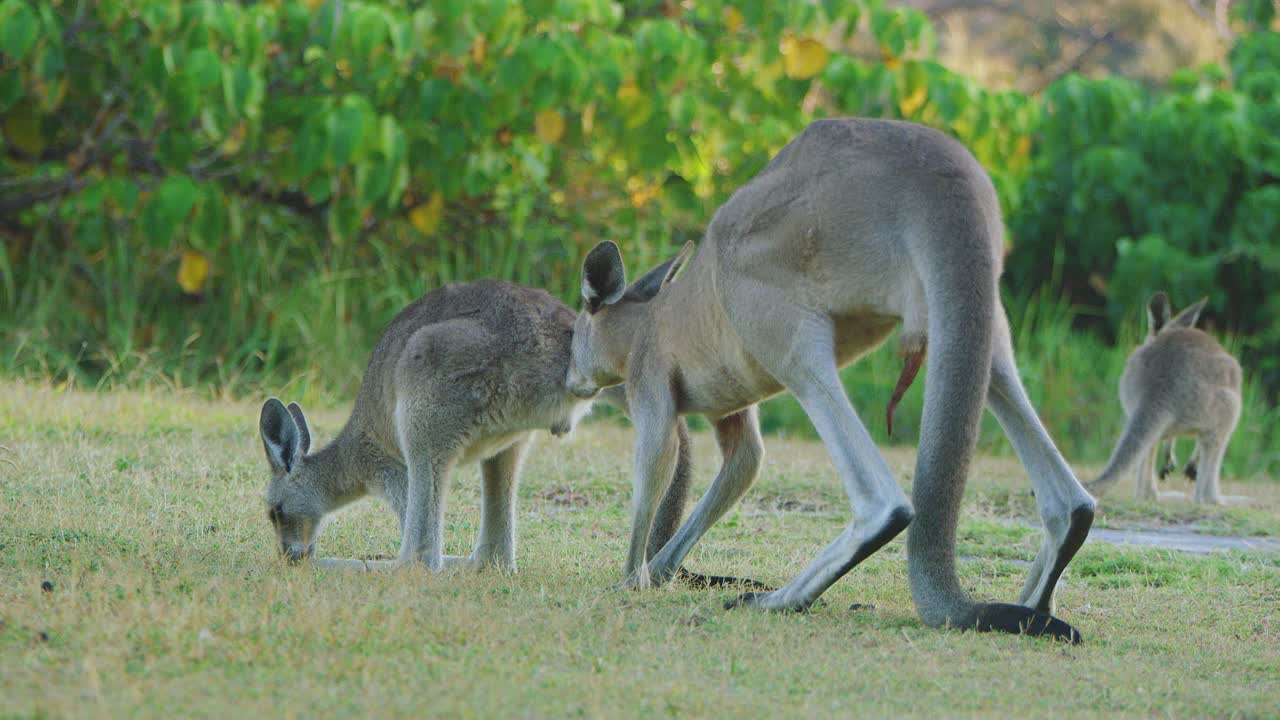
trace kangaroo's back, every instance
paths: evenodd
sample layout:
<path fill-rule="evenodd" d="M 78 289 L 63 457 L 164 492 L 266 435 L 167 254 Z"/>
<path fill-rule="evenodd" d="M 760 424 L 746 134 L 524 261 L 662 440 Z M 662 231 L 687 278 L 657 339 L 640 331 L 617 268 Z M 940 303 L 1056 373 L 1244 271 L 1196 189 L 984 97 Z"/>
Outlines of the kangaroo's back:
<path fill-rule="evenodd" d="M 1242 375 L 1240 365 L 1211 335 L 1195 328 L 1166 328 L 1134 351 L 1127 363 L 1121 382 L 1121 399 L 1127 413 L 1132 414 L 1140 404 L 1149 403 L 1171 418 L 1172 432 L 1185 432 L 1224 422 L 1227 416 L 1238 412 Z"/>
<path fill-rule="evenodd" d="M 370 439 L 388 451 L 397 447 L 393 418 L 397 400 L 431 382 L 466 382 L 485 396 L 476 400 L 485 406 L 495 424 L 527 410 L 550 409 L 565 401 L 564 378 L 568 367 L 574 312 L 547 292 L 503 281 L 484 280 L 443 286 L 414 301 L 392 320 L 373 350 L 355 402 L 352 419 Z M 421 362 L 405 363 L 406 355 L 420 358 Z"/>

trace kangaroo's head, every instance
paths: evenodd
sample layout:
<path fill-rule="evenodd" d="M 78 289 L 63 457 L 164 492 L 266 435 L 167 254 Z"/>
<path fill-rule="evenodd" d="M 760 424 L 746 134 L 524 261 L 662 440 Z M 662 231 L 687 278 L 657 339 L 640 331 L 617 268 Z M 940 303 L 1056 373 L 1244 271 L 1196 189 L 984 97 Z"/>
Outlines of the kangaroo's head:
<path fill-rule="evenodd" d="M 572 345 L 572 356 L 566 380 L 568 391 L 579 398 L 592 398 L 602 389 L 624 382 L 633 337 L 643 322 L 634 311 L 654 298 L 662 288 L 671 282 L 692 253 L 694 246 L 692 242 L 687 243 L 677 255 L 654 268 L 628 287 L 624 265 L 617 244 L 605 240 L 591 250 L 584 261 L 581 286 L 583 309 L 575 321 Z"/>
<path fill-rule="evenodd" d="M 276 530 L 282 553 L 293 563 L 312 556 L 322 522 L 328 509 L 319 479 L 308 465 L 306 456 L 310 446 L 310 433 L 302 410 L 298 404 L 291 402 L 287 408 L 279 399 L 269 398 L 263 406 L 260 419 L 260 430 L 266 455 L 271 469 L 271 477 L 266 496 L 268 518 Z"/>
<path fill-rule="evenodd" d="M 1163 292 L 1157 292 L 1150 299 L 1148 303 L 1148 330 L 1147 341 L 1151 340 L 1163 331 L 1181 328 L 1194 328 L 1200 314 L 1207 303 L 1208 297 L 1203 298 L 1198 302 L 1186 308 L 1171 318 L 1171 305 L 1167 294 Z"/>

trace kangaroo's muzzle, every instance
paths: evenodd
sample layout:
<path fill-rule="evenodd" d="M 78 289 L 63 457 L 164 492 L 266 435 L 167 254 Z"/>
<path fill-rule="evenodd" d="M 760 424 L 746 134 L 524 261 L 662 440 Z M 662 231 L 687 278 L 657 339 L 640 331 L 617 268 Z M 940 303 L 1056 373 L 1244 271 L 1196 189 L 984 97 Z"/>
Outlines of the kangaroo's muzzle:
<path fill-rule="evenodd" d="M 291 564 L 296 564 L 313 556 L 315 548 L 314 543 L 306 546 L 298 545 L 287 545 L 283 546 L 282 551 L 287 561 Z"/>

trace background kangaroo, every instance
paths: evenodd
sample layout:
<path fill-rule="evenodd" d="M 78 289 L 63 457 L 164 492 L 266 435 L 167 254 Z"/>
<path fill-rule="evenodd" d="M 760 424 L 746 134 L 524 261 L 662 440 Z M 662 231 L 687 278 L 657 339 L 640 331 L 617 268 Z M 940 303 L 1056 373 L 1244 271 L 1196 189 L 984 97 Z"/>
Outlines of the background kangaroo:
<path fill-rule="evenodd" d="M 391 322 L 374 349 L 348 422 L 332 443 L 310 454 L 311 433 L 300 406 L 271 398 L 263 405 L 259 428 L 273 475 L 267 492 L 268 513 L 285 555 L 295 561 L 311 556 L 327 515 L 367 494 L 386 498 L 401 521 L 402 540 L 399 563 L 420 560 L 433 570 L 457 562 L 515 570 L 515 495 L 520 467 L 535 430 L 546 428 L 556 435 L 568 433 L 591 405 L 565 390 L 574 312 L 546 292 L 495 280 L 441 287 L 409 305 Z M 478 539 L 469 559 L 442 555 L 443 513 L 450 474 L 458 464 L 480 461 L 483 475 L 482 516 Z M 654 524 L 655 551 L 674 531 L 681 518 L 690 475 L 686 428 L 679 426 L 680 452 L 671 487 Z M 630 289 L 636 298 L 654 293 L 670 261 Z M 689 574 L 691 579 L 717 585 L 736 579 Z M 621 389 L 604 396 L 625 408 L 625 396 Z"/>
<path fill-rule="evenodd" d="M 1221 504 L 1219 477 L 1225 450 L 1240 415 L 1242 373 L 1238 362 L 1210 335 L 1193 327 L 1208 298 L 1188 307 L 1170 320 L 1170 304 L 1166 293 L 1158 292 L 1148 302 L 1148 333 L 1143 343 L 1129 356 L 1120 381 L 1120 398 L 1127 421 L 1107 466 L 1088 489 L 1101 496 L 1137 464 L 1137 497 L 1156 500 L 1156 466 L 1159 443 L 1179 435 L 1193 435 L 1197 442 L 1186 472 L 1196 480 L 1194 499 L 1199 502 Z M 1173 465 L 1171 449 L 1165 465 Z"/>
<path fill-rule="evenodd" d="M 805 609 L 840 577 L 907 527 L 910 580 L 916 607 L 925 623 L 1080 638 L 1074 628 L 1050 615 L 1056 581 L 1087 535 L 1096 506 L 1065 463 L 1033 411 L 1019 380 L 997 285 L 1004 251 L 998 198 L 986 173 L 966 149 L 938 131 L 907 123 L 859 118 L 814 121 L 716 212 L 695 255 L 678 259 L 653 299 L 628 297 L 618 246 L 605 241 L 587 255 L 583 272 L 584 312 L 577 317 L 568 385 L 581 397 L 624 381 L 637 434 L 631 540 L 625 568 L 627 584 L 637 588 L 669 578 L 696 541 L 752 484 L 764 456 L 755 403 L 786 389 L 794 393 L 817 430 L 849 495 L 854 522 L 796 578 L 775 592 L 744 594 L 731 604 L 777 609 Z M 984 401 L 998 418 L 1030 476 L 1046 532 L 1017 605 L 974 603 L 956 578 L 954 550 L 958 511 Z M 882 343 L 901 322 L 900 346 L 911 368 L 928 345 L 930 361 L 912 503 L 907 500 L 845 394 L 836 370 Z M 647 564 L 648 530 L 677 455 L 676 418 L 698 412 L 712 420 L 725 462 L 713 484 L 672 540 Z"/>

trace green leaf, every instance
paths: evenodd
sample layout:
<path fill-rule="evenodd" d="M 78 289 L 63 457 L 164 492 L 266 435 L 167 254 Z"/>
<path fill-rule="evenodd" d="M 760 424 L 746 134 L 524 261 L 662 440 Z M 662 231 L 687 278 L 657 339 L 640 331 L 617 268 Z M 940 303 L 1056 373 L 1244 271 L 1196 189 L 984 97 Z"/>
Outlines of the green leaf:
<path fill-rule="evenodd" d="M 195 151 L 195 140 L 191 132 L 185 128 L 168 128 L 160 137 L 156 145 L 157 158 L 163 165 L 173 168 L 185 168 L 190 161 Z"/>
<path fill-rule="evenodd" d="M 187 56 L 185 69 L 193 79 L 197 88 L 206 89 L 218 83 L 223 77 L 223 69 L 221 61 L 213 51 L 207 47 L 200 47 L 191 51 Z"/>
<path fill-rule="evenodd" d="M 326 111 L 321 111 L 310 115 L 298 135 L 295 147 L 296 168 L 298 177 L 307 177 L 322 166 L 325 160 L 329 141 L 327 125 L 330 113 Z"/>
<path fill-rule="evenodd" d="M 348 95 L 343 100 L 342 106 L 328 118 L 328 127 L 330 156 L 335 166 L 342 166 L 351 160 L 364 137 L 371 110 L 367 100 L 359 96 Z"/>
<path fill-rule="evenodd" d="M 228 216 L 225 196 L 215 185 L 205 185 L 200 194 L 199 205 L 195 225 L 195 232 L 198 248 L 210 252 L 215 251 L 228 236 Z"/>
<path fill-rule="evenodd" d="M 0 51 L 15 61 L 19 61 L 31 50 L 39 36 L 39 22 L 37 16 L 23 0 L 7 0 L 0 4 Z"/>
<path fill-rule="evenodd" d="M 22 98 L 24 90 L 21 73 L 15 72 L 0 73 L 0 113 L 7 112 Z"/>
<path fill-rule="evenodd" d="M 314 205 L 318 205 L 323 203 L 330 198 L 332 191 L 332 179 L 327 175 L 317 175 L 309 180 L 306 185 L 305 190 L 309 200 Z"/>
<path fill-rule="evenodd" d="M 174 122 L 179 125 L 184 125 L 194 118 L 199 108 L 199 98 L 191 77 L 184 72 L 180 72 L 170 78 L 165 88 L 165 102 Z"/>
<path fill-rule="evenodd" d="M 194 182 L 186 175 L 170 175 L 164 179 L 151 196 L 143 215 L 143 229 L 148 241 L 153 247 L 166 248 L 170 246 L 179 228 L 184 224 L 194 205 L 198 194 L 198 189 Z"/>
<path fill-rule="evenodd" d="M 386 195 L 391 184 L 393 169 L 387 157 L 382 152 L 376 151 L 369 155 L 366 159 L 357 165 L 356 172 L 356 183 L 358 191 L 360 204 L 364 206 L 372 206 L 378 204 Z"/>

